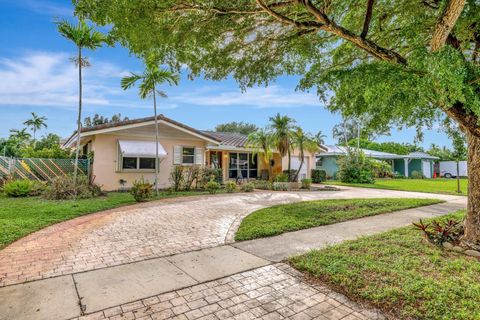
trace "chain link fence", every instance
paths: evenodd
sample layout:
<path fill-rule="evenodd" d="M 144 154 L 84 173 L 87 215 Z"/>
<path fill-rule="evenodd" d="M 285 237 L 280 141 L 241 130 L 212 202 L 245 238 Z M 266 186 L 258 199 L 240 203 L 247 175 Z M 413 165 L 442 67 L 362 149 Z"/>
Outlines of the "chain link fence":
<path fill-rule="evenodd" d="M 25 179 L 43 181 L 51 181 L 57 177 L 73 174 L 74 170 L 74 159 L 54 159 L 32 158 L 12 158 L 0 156 L 0 181 L 3 181 L 9 178 L 18 179 Z M 78 166 L 78 175 L 89 175 L 90 167 L 90 160 L 86 159 L 79 159 Z"/>

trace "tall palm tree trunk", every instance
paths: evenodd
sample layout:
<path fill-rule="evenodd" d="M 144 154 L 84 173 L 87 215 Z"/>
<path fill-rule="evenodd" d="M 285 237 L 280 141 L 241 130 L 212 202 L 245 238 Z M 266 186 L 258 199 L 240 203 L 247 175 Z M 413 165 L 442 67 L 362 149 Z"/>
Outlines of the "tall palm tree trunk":
<path fill-rule="evenodd" d="M 77 194 L 77 186 L 76 188 L 77 181 L 78 163 L 79 159 L 80 145 L 81 121 L 82 107 L 82 51 L 81 47 L 78 47 L 78 55 L 79 77 L 79 104 L 77 122 L 77 133 L 76 150 L 75 154 L 74 173 L 73 181 L 74 187 L 74 197 L 76 200 Z"/>
<path fill-rule="evenodd" d="M 155 154 L 155 188 L 156 194 L 158 197 L 159 193 L 158 183 L 159 177 L 159 152 L 158 148 L 159 138 L 158 125 L 157 112 L 156 101 L 155 86 L 153 89 L 154 115 L 155 121 L 155 133 L 156 137 Z"/>
<path fill-rule="evenodd" d="M 295 176 L 293 180 L 295 181 L 293 182 L 297 182 L 298 180 L 299 173 L 304 163 L 304 157 L 305 156 L 301 155 L 301 160 L 298 170 L 296 170 Z"/>
<path fill-rule="evenodd" d="M 291 182 L 292 179 L 291 174 L 291 155 L 290 144 L 287 149 L 288 161 L 288 173 L 289 181 Z"/>

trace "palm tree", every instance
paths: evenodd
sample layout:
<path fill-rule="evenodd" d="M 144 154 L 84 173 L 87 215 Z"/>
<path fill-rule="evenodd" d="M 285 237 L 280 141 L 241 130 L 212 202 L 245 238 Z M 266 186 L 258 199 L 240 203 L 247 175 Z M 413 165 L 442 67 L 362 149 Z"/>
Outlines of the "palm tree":
<path fill-rule="evenodd" d="M 42 125 L 45 128 L 47 128 L 47 124 L 44 122 L 48 119 L 44 116 L 40 117 L 33 112 L 31 112 L 32 118 L 28 120 L 26 120 L 23 124 L 27 126 L 27 127 L 31 127 L 31 129 L 33 132 L 33 139 L 35 143 L 36 135 L 36 131 L 40 129 L 41 129 Z"/>
<path fill-rule="evenodd" d="M 247 148 L 251 148 L 254 150 L 252 155 L 257 154 L 261 154 L 263 162 L 268 168 L 269 175 L 269 179 L 273 178 L 272 177 L 272 167 L 271 162 L 273 153 L 273 149 L 274 145 L 273 137 L 267 129 L 260 129 L 248 135 L 246 145 Z"/>
<path fill-rule="evenodd" d="M 270 127 L 272 131 L 272 135 L 274 140 L 275 147 L 282 157 L 288 155 L 288 167 L 289 177 L 290 179 L 291 159 L 291 139 L 292 131 L 295 121 L 295 120 L 287 116 L 281 116 L 278 112 L 275 117 L 270 117 L 270 121 L 271 123 Z"/>
<path fill-rule="evenodd" d="M 10 138 L 19 140 L 20 141 L 24 141 L 28 140 L 31 136 L 27 131 L 26 127 L 22 129 L 10 129 Z"/>
<path fill-rule="evenodd" d="M 81 118 L 82 110 L 82 67 L 88 67 L 90 64 L 87 58 L 82 56 L 82 49 L 87 49 L 94 50 L 102 46 L 102 44 L 107 42 L 107 37 L 100 32 L 96 31 L 93 27 L 88 25 L 84 20 L 80 19 L 77 25 L 74 25 L 65 20 L 56 23 L 58 31 L 62 36 L 71 41 L 77 46 L 78 52 L 77 56 L 71 60 L 78 66 L 79 74 L 78 72 L 79 86 L 79 103 L 77 121 L 77 129 L 76 133 L 77 135 L 74 170 L 74 190 L 76 190 L 76 184 L 78 168 L 78 163 L 80 148 Z"/>
<path fill-rule="evenodd" d="M 324 137 L 325 138 L 326 138 L 326 134 L 325 136 L 321 130 L 320 131 L 319 130 L 315 136 L 315 138 L 317 142 L 318 146 L 324 145 L 325 143 Z"/>
<path fill-rule="evenodd" d="M 319 146 L 316 138 L 311 136 L 310 134 L 306 133 L 298 126 L 292 133 L 291 139 L 292 139 L 291 143 L 292 149 L 298 149 L 300 158 L 300 165 L 297 171 L 293 180 L 296 181 L 298 180 L 298 175 L 304 163 L 305 152 L 313 153 L 319 150 Z"/>
<path fill-rule="evenodd" d="M 129 89 L 139 81 L 141 81 L 139 88 L 139 95 L 141 99 L 145 99 L 149 97 L 153 97 L 154 114 L 155 126 L 156 148 L 155 175 L 155 187 L 156 193 L 158 196 L 158 178 L 159 174 L 158 149 L 158 145 L 159 141 L 158 136 L 158 122 L 156 100 L 156 96 L 166 97 L 166 93 L 157 89 L 156 87 L 161 84 L 166 82 L 171 85 L 178 83 L 179 78 L 177 74 L 160 68 L 156 65 L 149 63 L 142 75 L 133 73 L 129 76 L 122 78 L 121 83 L 121 87 L 125 90 Z"/>

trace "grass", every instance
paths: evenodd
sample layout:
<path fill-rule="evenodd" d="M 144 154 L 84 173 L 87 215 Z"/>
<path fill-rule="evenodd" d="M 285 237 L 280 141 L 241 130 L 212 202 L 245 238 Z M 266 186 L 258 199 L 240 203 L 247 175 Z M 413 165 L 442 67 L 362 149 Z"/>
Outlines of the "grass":
<path fill-rule="evenodd" d="M 9 198 L 0 193 L 0 249 L 16 240 L 28 234 L 53 224 L 91 213 L 136 203 L 130 193 L 124 193 L 112 192 L 105 196 L 89 199 L 83 199 L 75 201 L 69 200 L 62 201 L 46 200 L 40 197 L 14 198 Z M 150 200 L 155 200 L 174 197 L 204 194 L 208 194 L 208 192 L 200 191 L 185 191 L 183 192 L 161 192 L 158 197 L 155 197 Z"/>
<path fill-rule="evenodd" d="M 403 319 L 480 319 L 480 262 L 475 258 L 444 250 L 426 242 L 419 231 L 410 226 L 392 231 L 347 242 L 318 251 L 314 251 L 290 259 L 291 264 L 296 268 L 305 272 L 336 290 L 342 292 L 354 300 L 372 305 Z M 461 219 L 464 214 L 462 211 L 440 218 L 445 219 L 452 218 Z"/>
<path fill-rule="evenodd" d="M 457 179 L 440 179 L 379 179 L 373 184 L 363 184 L 343 183 L 339 181 L 328 181 L 324 184 L 351 186 L 370 188 L 399 190 L 431 193 L 435 193 L 459 195 L 467 195 L 468 179 L 460 179 L 460 183 L 462 194 L 457 193 Z"/>
<path fill-rule="evenodd" d="M 348 220 L 416 207 L 438 203 L 442 201 L 435 199 L 411 199 L 407 198 L 393 199 L 352 199 L 308 201 L 282 205 L 278 205 L 258 210 L 246 217 L 242 222 L 235 236 L 235 240 L 239 241 L 272 236 L 286 232 L 309 228 L 336 223 Z"/>

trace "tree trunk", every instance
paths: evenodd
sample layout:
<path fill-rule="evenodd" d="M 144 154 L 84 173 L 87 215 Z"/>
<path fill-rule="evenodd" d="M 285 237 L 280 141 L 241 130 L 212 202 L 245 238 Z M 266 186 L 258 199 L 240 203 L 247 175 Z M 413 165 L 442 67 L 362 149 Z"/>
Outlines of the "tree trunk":
<path fill-rule="evenodd" d="M 155 86 L 153 89 L 154 113 L 155 121 L 155 128 L 156 144 L 155 151 L 156 149 L 155 158 L 155 190 L 157 197 L 159 194 L 158 182 L 159 172 L 159 164 L 160 166 L 159 160 L 159 156 L 158 151 L 159 153 L 158 146 L 159 140 L 158 125 L 157 112 L 156 101 Z"/>
<path fill-rule="evenodd" d="M 468 187 L 468 198 L 467 213 L 465 223 L 465 232 L 462 241 L 465 246 L 476 249 L 480 249 L 480 138 L 469 133 L 467 133 L 468 151 L 468 176 L 469 180 Z"/>
<path fill-rule="evenodd" d="M 81 47 L 78 47 L 78 55 L 79 77 L 79 104 L 77 120 L 77 136 L 75 156 L 73 184 L 74 188 L 74 197 L 76 200 L 77 194 L 77 180 L 78 166 L 80 147 L 81 122 L 82 104 L 82 51 Z"/>
<path fill-rule="evenodd" d="M 291 155 L 290 146 L 288 146 L 287 157 L 288 155 L 288 177 L 290 183 L 291 181 Z"/>
<path fill-rule="evenodd" d="M 296 182 L 298 181 L 298 176 L 301 169 L 304 163 L 304 157 L 305 156 L 301 155 L 301 160 L 300 165 L 297 171 L 296 172 L 294 180 L 293 178 L 294 182 Z"/>
<path fill-rule="evenodd" d="M 465 4 L 465 0 L 449 0 L 435 26 L 430 45 L 431 45 L 431 50 L 435 52 L 443 47 L 447 40 L 448 36 L 455 25 L 464 8 Z"/>

